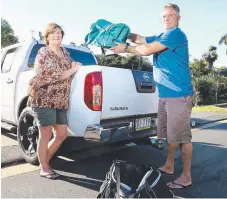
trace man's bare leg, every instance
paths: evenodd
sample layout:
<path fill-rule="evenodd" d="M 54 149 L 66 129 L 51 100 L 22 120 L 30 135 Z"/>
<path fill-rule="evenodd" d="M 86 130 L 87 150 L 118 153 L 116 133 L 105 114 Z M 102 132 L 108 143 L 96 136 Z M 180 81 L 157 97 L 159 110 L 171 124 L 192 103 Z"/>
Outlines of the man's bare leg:
<path fill-rule="evenodd" d="M 176 149 L 178 146 L 178 144 L 168 144 L 167 153 L 167 158 L 165 164 L 163 166 L 159 167 L 159 170 L 163 171 L 168 174 L 173 174 L 174 172 L 174 157 Z"/>
<path fill-rule="evenodd" d="M 189 143 L 185 144 L 181 144 L 181 149 L 183 165 L 183 171 L 179 178 L 177 178 L 174 182 L 175 184 L 172 183 L 168 183 L 169 187 L 172 188 L 182 188 L 182 186 L 177 185 L 176 184 L 180 184 L 180 185 L 187 186 L 191 184 L 192 184 L 191 173 L 191 166 L 192 154 L 193 146 L 192 148 L 192 143 Z"/>

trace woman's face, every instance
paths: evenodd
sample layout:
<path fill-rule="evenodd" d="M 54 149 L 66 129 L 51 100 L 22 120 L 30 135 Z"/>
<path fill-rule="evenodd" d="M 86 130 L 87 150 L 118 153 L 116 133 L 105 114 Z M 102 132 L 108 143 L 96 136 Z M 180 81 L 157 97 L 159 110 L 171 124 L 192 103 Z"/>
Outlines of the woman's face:
<path fill-rule="evenodd" d="M 56 45 L 60 45 L 62 41 L 62 33 L 60 28 L 58 28 L 54 29 L 51 33 L 49 33 L 48 37 L 49 45 L 52 44 Z"/>

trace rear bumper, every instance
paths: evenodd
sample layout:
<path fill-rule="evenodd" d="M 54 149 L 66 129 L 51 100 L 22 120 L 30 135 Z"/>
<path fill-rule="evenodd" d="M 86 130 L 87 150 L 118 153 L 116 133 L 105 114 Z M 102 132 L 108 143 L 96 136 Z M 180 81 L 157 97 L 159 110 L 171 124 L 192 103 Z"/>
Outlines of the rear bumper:
<path fill-rule="evenodd" d="M 152 128 L 148 130 L 137 131 L 129 131 L 129 123 L 127 124 L 128 123 L 116 126 L 106 126 L 106 127 L 99 125 L 92 125 L 88 126 L 86 130 L 84 135 L 84 139 L 91 142 L 111 143 L 122 141 L 131 141 L 147 137 L 156 136 L 157 134 L 157 129 L 156 127 L 152 127 Z"/>

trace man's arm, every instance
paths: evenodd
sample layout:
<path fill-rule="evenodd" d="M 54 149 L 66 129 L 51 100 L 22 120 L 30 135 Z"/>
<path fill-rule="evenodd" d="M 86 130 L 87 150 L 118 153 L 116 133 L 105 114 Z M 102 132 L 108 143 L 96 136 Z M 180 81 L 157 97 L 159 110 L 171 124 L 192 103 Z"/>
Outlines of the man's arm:
<path fill-rule="evenodd" d="M 113 52 L 118 53 L 123 53 L 127 51 L 129 53 L 142 56 L 148 56 L 154 54 L 154 53 L 162 51 L 168 48 L 159 42 L 153 42 L 149 44 L 140 44 L 136 46 L 128 46 L 124 44 L 119 44 L 111 49 Z"/>
<path fill-rule="evenodd" d="M 142 36 L 134 33 L 131 33 L 128 38 L 130 42 L 132 42 L 136 44 L 146 44 L 147 43 L 145 37 Z"/>
<path fill-rule="evenodd" d="M 166 49 L 166 46 L 163 45 L 159 42 L 153 42 L 149 44 L 141 44 L 134 47 L 135 46 L 129 46 L 128 48 L 128 52 L 134 54 L 144 56 L 148 56 L 158 52 L 162 51 Z"/>

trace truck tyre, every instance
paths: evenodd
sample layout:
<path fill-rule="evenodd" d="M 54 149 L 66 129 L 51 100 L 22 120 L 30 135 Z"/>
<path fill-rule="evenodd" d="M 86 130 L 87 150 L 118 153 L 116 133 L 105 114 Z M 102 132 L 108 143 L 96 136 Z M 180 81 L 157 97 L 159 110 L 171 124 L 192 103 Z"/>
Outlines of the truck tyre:
<path fill-rule="evenodd" d="M 36 117 L 34 113 L 30 107 L 26 107 L 21 113 L 18 121 L 17 136 L 18 144 L 21 150 L 21 154 L 25 160 L 29 163 L 34 165 L 38 165 L 39 161 L 38 162 L 37 150 L 37 146 L 39 135 L 39 131 L 37 126 L 36 125 Z"/>

